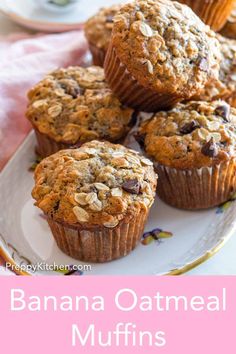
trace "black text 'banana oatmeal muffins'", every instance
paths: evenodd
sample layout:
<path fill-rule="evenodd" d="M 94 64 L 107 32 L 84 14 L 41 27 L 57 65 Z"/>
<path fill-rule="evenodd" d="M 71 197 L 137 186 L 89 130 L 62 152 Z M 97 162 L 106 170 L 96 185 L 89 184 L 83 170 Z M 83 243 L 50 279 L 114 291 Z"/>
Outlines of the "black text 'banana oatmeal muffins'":
<path fill-rule="evenodd" d="M 61 149 L 79 146 L 85 142 L 95 139 L 100 140 L 106 140 L 117 143 L 123 140 L 135 122 L 135 114 L 132 109 L 128 108 L 121 104 L 111 91 L 104 80 L 104 72 L 102 68 L 93 66 L 88 68 L 74 67 L 56 70 L 48 75 L 32 89 L 28 93 L 29 102 L 26 116 L 31 122 L 35 130 L 38 143 L 38 153 L 44 157 L 56 152 Z"/>
<path fill-rule="evenodd" d="M 151 161 L 135 152 L 120 145 L 106 142 L 93 141 L 85 144 L 78 149 L 62 150 L 42 161 L 35 170 L 35 185 L 32 194 L 36 201 L 36 205 L 44 212 L 55 239 L 60 249 L 71 257 L 85 261 L 98 262 L 104 262 L 125 256 L 134 249 L 142 235 L 145 223 L 151 206 L 154 200 L 157 178 Z"/>
<path fill-rule="evenodd" d="M 159 112 L 141 126 L 137 138 L 146 153 L 153 161 L 159 177 L 157 190 L 160 197 L 169 204 L 176 207 L 187 209 L 198 209 L 216 206 L 228 200 L 236 193 L 236 110 L 223 101 L 215 101 L 211 103 L 205 102 L 191 102 L 185 105 L 179 103 L 173 110 L 166 112 Z"/>
<path fill-rule="evenodd" d="M 114 5 L 107 8 L 103 8 L 99 10 L 97 14 L 90 18 L 85 24 L 85 35 L 88 41 L 90 50 L 93 57 L 93 61 L 94 65 L 104 66 L 103 65 L 110 40 L 113 26 L 113 16 L 117 13 L 121 6 L 122 5 Z"/>
<path fill-rule="evenodd" d="M 172 105 L 179 101 L 187 99 L 197 94 L 203 89 L 210 78 L 218 78 L 220 57 L 219 44 L 214 34 L 193 12 L 190 8 L 177 2 L 166 0 L 137 0 L 121 7 L 114 17 L 113 31 L 104 66 L 106 78 L 114 93 L 120 98 L 123 103 L 140 110 L 152 112 Z"/>
<path fill-rule="evenodd" d="M 227 101 L 231 106 L 236 107 L 236 40 L 230 39 L 217 34 L 217 38 L 220 42 L 222 59 L 221 58 L 220 68 L 219 79 L 214 79 L 209 82 L 199 96 L 194 98 L 198 100 L 210 101 L 218 99 L 222 99 Z"/>

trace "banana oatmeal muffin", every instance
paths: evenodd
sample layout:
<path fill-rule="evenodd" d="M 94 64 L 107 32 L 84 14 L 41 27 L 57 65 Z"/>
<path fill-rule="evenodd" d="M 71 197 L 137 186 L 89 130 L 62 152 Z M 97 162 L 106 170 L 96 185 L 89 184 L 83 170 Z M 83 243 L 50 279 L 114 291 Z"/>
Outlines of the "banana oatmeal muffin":
<path fill-rule="evenodd" d="M 35 170 L 35 186 L 32 193 L 38 207 L 44 212 L 55 239 L 60 249 L 71 257 L 85 261 L 98 262 L 104 262 L 125 256 L 134 249 L 142 235 L 146 219 L 155 196 L 157 177 L 154 171 L 152 162 L 138 153 L 117 144 L 112 144 L 108 142 L 93 141 L 85 144 L 78 149 L 62 150 L 42 161 Z"/>
<path fill-rule="evenodd" d="M 178 1 L 191 7 L 196 14 L 203 20 L 203 22 L 210 26 L 214 31 L 219 31 L 223 27 L 227 20 L 233 8 L 234 0 L 180 0 Z"/>
<path fill-rule="evenodd" d="M 107 81 L 115 94 L 120 98 L 123 103 L 140 110 L 152 112 L 169 106 L 198 94 L 203 89 L 210 78 L 218 78 L 220 57 L 219 44 L 214 33 L 196 16 L 190 8 L 177 2 L 166 0 L 137 0 L 121 7 L 120 11 L 115 15 L 112 35 L 105 62 L 105 73 Z"/>
<path fill-rule="evenodd" d="M 124 139 L 134 123 L 136 116 L 132 109 L 126 107 L 116 98 L 107 85 L 104 78 L 104 72 L 102 68 L 93 66 L 88 68 L 76 67 L 70 67 L 66 69 L 59 69 L 49 74 L 33 88 L 28 93 L 29 102 L 26 116 L 31 122 L 35 130 L 38 143 L 38 153 L 44 157 L 56 152 L 61 149 L 79 146 L 85 142 L 95 139 L 102 140 L 107 140 L 113 142 L 119 142 Z"/>
<path fill-rule="evenodd" d="M 137 139 L 147 155 L 154 161 L 154 165 L 159 176 L 157 192 L 162 199 L 173 206 L 186 209 L 196 209 L 213 207 L 226 201 L 232 197 L 236 191 L 236 109 L 232 108 L 224 101 L 215 101 L 213 102 L 190 102 L 185 105 L 180 103 L 173 109 L 167 112 L 158 112 L 149 120 L 143 123 L 138 132 Z"/>
<path fill-rule="evenodd" d="M 113 25 L 113 16 L 117 13 L 121 6 L 122 5 L 114 5 L 107 8 L 102 8 L 99 12 L 89 19 L 85 24 L 85 35 L 88 41 L 90 50 L 93 57 L 93 61 L 94 65 L 103 66 L 105 58 L 106 53 L 108 48 L 111 36 Z"/>
<path fill-rule="evenodd" d="M 219 79 L 210 81 L 199 96 L 195 98 L 201 100 L 210 101 L 218 99 L 222 99 L 227 101 L 231 106 L 236 107 L 236 40 L 226 38 L 218 34 L 217 37 L 220 43 L 221 47 L 221 51 L 222 57 L 220 66 L 220 70 Z"/>

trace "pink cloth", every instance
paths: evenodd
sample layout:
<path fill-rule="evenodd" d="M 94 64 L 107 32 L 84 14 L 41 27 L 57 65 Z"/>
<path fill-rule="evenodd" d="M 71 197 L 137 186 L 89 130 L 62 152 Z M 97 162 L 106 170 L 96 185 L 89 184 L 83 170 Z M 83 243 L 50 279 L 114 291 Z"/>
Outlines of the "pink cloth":
<path fill-rule="evenodd" d="M 75 31 L 59 34 L 42 35 L 30 36 L 23 34 L 18 34 L 0 39 L 0 171 L 29 131 L 31 126 L 27 121 L 24 116 L 27 101 L 26 94 L 28 90 L 48 72 L 59 67 L 65 67 L 71 65 L 81 64 L 87 49 L 87 45 L 82 31 Z"/>
<path fill-rule="evenodd" d="M 82 31 L 74 31 L 60 34 L 30 36 L 25 34 L 18 34 L 0 39 L 0 171 L 25 137 L 31 128 L 24 116 L 27 102 L 26 92 L 47 73 L 59 67 L 81 64 L 87 51 L 87 45 Z M 6 270 L 4 266 L 4 261 L 0 258 L 0 276 L 12 274 L 11 272 Z"/>

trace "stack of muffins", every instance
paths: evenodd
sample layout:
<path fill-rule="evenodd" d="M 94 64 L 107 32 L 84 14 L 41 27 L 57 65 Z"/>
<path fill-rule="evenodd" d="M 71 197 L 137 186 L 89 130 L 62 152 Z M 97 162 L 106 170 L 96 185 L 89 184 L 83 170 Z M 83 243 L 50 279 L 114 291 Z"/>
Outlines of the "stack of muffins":
<path fill-rule="evenodd" d="M 156 189 L 159 197 L 172 206 L 185 209 L 199 209 L 213 207 L 230 199 L 236 193 L 236 109 L 231 106 L 236 106 L 236 41 L 214 33 L 188 6 L 169 0 L 136 0 L 123 6 L 119 5 L 103 9 L 86 23 L 85 32 L 95 65 L 87 68 L 73 67 L 57 70 L 47 76 L 28 93 L 29 103 L 26 115 L 34 127 L 38 143 L 37 150 L 44 159 L 35 170 L 35 186 L 32 193 L 37 205 L 44 213 L 60 250 L 77 259 L 94 262 L 105 262 L 127 255 L 138 243 L 143 232 L 150 208 L 154 201 Z M 135 136 L 144 155 L 120 145 L 135 125 L 137 115 L 139 111 L 152 112 L 151 118 L 139 124 Z M 203 20 L 219 30 L 232 8 L 229 0 L 223 14 L 219 6 L 207 7 Z M 197 2 L 185 1 L 189 5 Z"/>

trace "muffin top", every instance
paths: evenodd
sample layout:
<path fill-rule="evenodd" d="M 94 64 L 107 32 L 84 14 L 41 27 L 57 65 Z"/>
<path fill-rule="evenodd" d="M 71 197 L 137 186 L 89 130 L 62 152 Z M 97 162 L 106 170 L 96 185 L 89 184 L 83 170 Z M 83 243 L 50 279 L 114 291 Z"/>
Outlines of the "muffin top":
<path fill-rule="evenodd" d="M 106 8 L 102 8 L 99 12 L 89 19 L 88 20 L 85 24 L 85 29 L 84 27 L 86 37 L 90 43 L 94 44 L 97 47 L 105 50 L 106 51 L 108 47 L 110 42 L 113 25 L 113 18 L 116 13 L 117 13 L 121 6 L 122 5 L 113 5 L 113 6 Z"/>
<path fill-rule="evenodd" d="M 95 139 L 106 139 L 110 141 L 117 141 L 129 131 L 133 122 L 133 110 L 123 106 L 117 98 L 113 94 L 104 80 L 104 72 L 102 68 L 93 66 L 88 68 L 74 67 L 70 67 L 66 69 L 59 69 L 48 75 L 33 88 L 28 92 L 29 103 L 26 115 L 36 129 L 52 138 L 58 142 L 62 142 L 70 144 L 74 144 L 79 141 L 83 143 Z"/>
<path fill-rule="evenodd" d="M 186 104 L 179 104 L 173 109 L 167 112 L 159 112 L 153 116 L 150 120 L 144 122 L 139 131 L 137 138 L 142 144 L 148 156 L 158 163 L 178 169 L 186 169 L 206 167 L 210 167 L 235 157 L 236 147 L 236 109 L 232 108 L 224 101 L 202 102 L 195 102 L 193 101 Z"/>
<path fill-rule="evenodd" d="M 219 79 L 215 80 L 211 80 L 206 86 L 200 95 L 199 99 L 204 100 L 209 100 L 221 98 L 225 99 L 229 97 L 236 92 L 236 40 L 226 38 L 218 34 L 217 33 L 217 38 L 220 42 L 221 50 L 222 57 L 220 65 L 220 70 Z"/>
<path fill-rule="evenodd" d="M 131 74 L 144 86 L 156 90 L 164 90 L 164 92 L 174 93 L 183 97 L 190 97 L 203 88 L 210 77 L 218 77 L 220 55 L 219 50 L 219 44 L 214 34 L 193 12 L 190 8 L 177 2 L 173 2 L 168 0 L 137 0 L 133 2 L 123 6 L 114 18 L 114 24 L 111 42 L 121 62 L 126 65 Z"/>
<path fill-rule="evenodd" d="M 77 149 L 62 150 L 51 156 L 43 160 L 37 167 L 35 173 L 35 185 L 32 194 L 36 201 L 36 205 L 44 211 L 47 215 L 55 220 L 71 224 L 82 224 L 83 226 L 94 226 L 98 225 L 110 228 L 117 226 L 119 222 L 127 216 L 132 216 L 132 212 L 141 208 L 145 209 L 151 206 L 155 197 L 156 179 L 152 162 L 135 152 L 117 144 L 117 145 L 106 142 L 93 141 L 85 144 L 81 147 Z"/>

